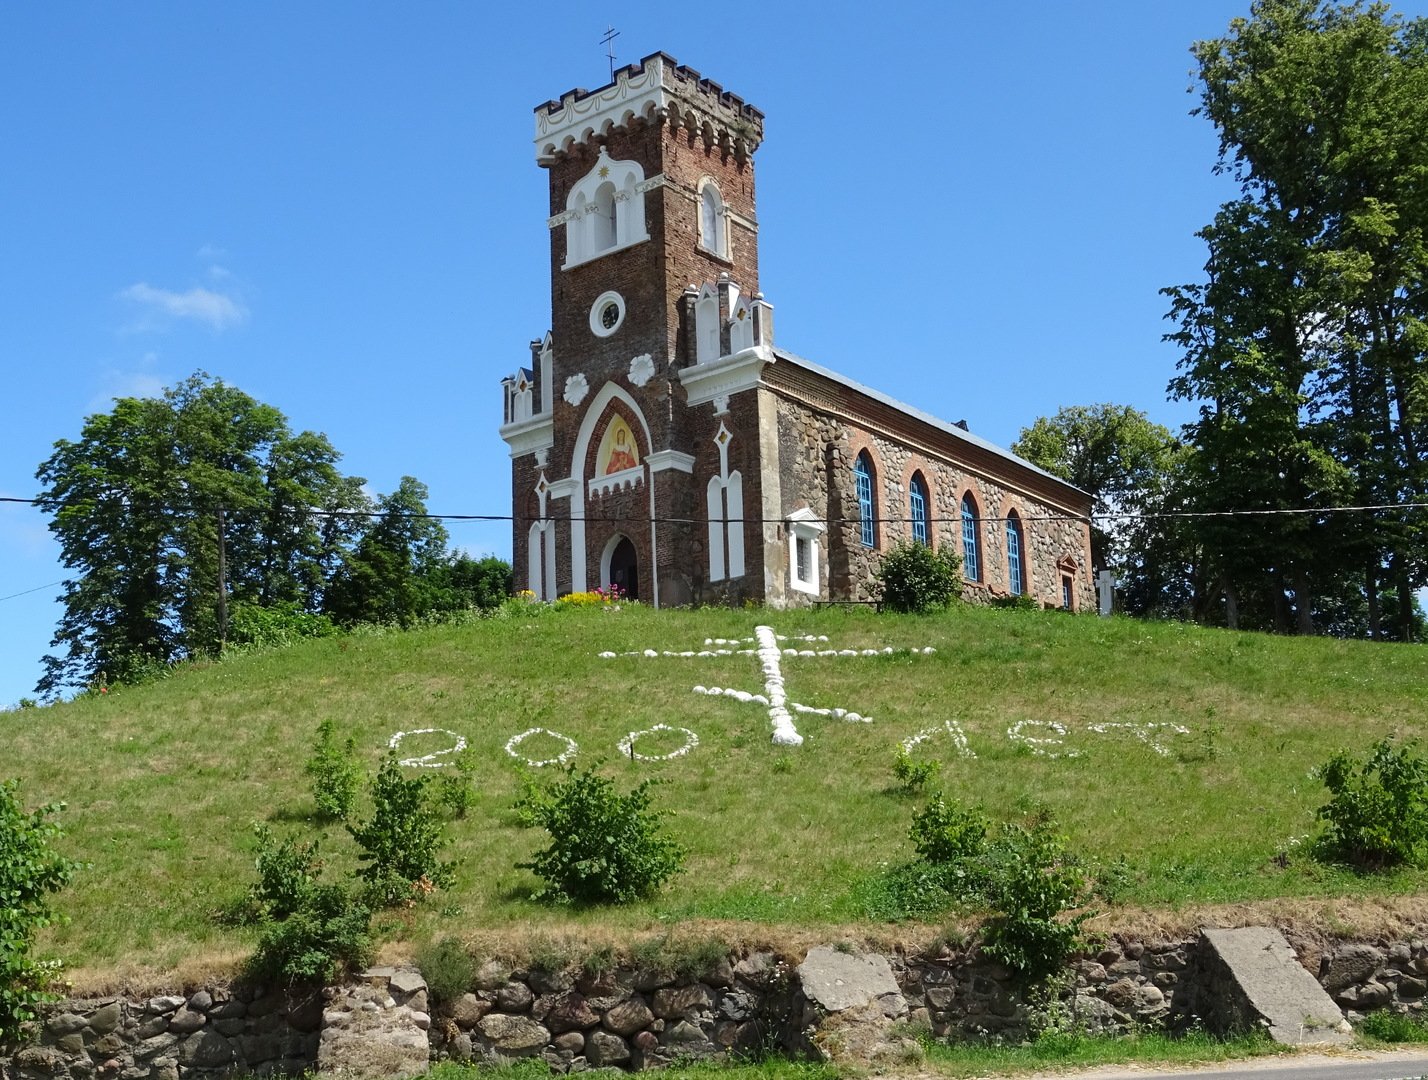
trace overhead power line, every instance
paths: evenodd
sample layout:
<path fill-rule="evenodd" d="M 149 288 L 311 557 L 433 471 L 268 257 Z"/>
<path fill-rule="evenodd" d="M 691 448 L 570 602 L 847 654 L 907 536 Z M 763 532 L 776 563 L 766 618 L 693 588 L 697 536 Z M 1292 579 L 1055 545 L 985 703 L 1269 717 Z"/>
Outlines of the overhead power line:
<path fill-rule="evenodd" d="M 1017 513 L 1016 518 L 1022 522 L 1055 521 L 1098 522 L 1212 518 L 1319 515 L 1428 509 L 1428 501 L 1322 507 L 1264 508 L 1138 512 L 1096 512 L 1086 515 Z M 391 517 L 448 522 L 531 522 L 543 519 L 528 515 L 452 513 L 416 513 L 350 509 L 336 510 L 290 507 L 291 511 L 318 518 L 349 519 Z M 705 518 L 667 516 L 586 514 L 581 516 L 550 514 L 544 520 L 604 523 L 650 522 L 676 524 L 706 524 Z M 244 511 L 230 507 L 206 506 L 145 502 L 134 507 L 165 512 L 216 513 L 221 509 L 227 514 L 241 516 Z M 917 520 L 931 524 L 960 522 L 962 518 L 874 516 L 875 523 L 907 523 Z M 863 518 L 825 518 L 805 519 L 829 525 L 860 524 Z M 766 518 L 745 516 L 728 520 L 758 523 L 784 523 L 785 517 Z M 0 497 L 0 503 L 39 505 L 41 500 L 32 498 Z M 983 522 L 1003 522 L 1011 516 L 977 515 L 976 520 Z"/>

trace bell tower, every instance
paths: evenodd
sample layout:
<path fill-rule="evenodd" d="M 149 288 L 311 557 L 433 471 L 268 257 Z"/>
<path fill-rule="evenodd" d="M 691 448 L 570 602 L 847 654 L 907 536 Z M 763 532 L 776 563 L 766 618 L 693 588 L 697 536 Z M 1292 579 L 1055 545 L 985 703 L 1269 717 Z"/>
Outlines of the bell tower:
<path fill-rule="evenodd" d="M 535 160 L 549 175 L 551 330 L 532 346 L 532 363 L 504 381 L 505 413 L 501 433 L 512 450 L 515 576 L 542 600 L 613 584 L 636 599 L 655 604 L 689 603 L 703 584 L 686 570 L 703 549 L 702 528 L 689 523 L 704 512 L 706 493 L 694 483 L 696 454 L 728 453 L 727 442 L 715 444 L 709 416 L 691 417 L 692 405 L 715 400 L 688 390 L 680 372 L 755 345 L 771 327 L 771 310 L 758 293 L 758 241 L 753 158 L 764 134 L 762 112 L 661 52 L 616 72 L 613 82 L 592 92 L 577 88 L 535 108 Z"/>

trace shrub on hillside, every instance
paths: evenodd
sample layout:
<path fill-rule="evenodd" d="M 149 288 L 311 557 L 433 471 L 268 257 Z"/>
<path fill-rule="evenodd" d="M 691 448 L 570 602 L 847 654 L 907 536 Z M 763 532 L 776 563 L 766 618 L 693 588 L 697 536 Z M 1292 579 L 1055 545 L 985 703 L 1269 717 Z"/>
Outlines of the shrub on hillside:
<path fill-rule="evenodd" d="M 456 864 L 439 859 L 445 840 L 441 818 L 429 792 L 427 777 L 404 778 L 395 753 L 388 754 L 372 786 L 373 817 L 361 826 L 347 825 L 347 829 L 362 850 L 359 858 L 364 864 L 355 873 L 365 882 L 367 895 L 375 906 L 386 907 L 418 900 L 435 888 L 449 886 L 454 879 Z"/>
<path fill-rule="evenodd" d="M 362 778 L 362 770 L 356 759 L 356 739 L 349 737 L 339 745 L 333 721 L 328 717 L 320 723 L 311 756 L 305 764 L 304 771 L 311 781 L 314 800 L 320 817 L 331 821 L 344 820 L 351 814 Z"/>
<path fill-rule="evenodd" d="M 1413 741 L 1396 750 L 1389 738 L 1374 745 L 1365 761 L 1341 750 L 1319 768 L 1318 774 L 1330 792 L 1330 799 L 1315 815 L 1328 826 L 1315 845 L 1319 856 L 1371 870 L 1421 861 L 1428 836 L 1428 763 L 1413 752 Z"/>
<path fill-rule="evenodd" d="M 269 647 L 287 646 L 304 639 L 333 636 L 342 632 L 327 615 L 305 611 L 295 602 L 285 602 L 267 606 L 242 602 L 235 605 L 228 624 L 228 639 L 230 644 Z"/>
<path fill-rule="evenodd" d="M 1032 980 L 1042 980 L 1056 973 L 1074 951 L 1085 943 L 1080 929 L 1092 912 L 1080 910 L 1090 898 L 1087 877 L 1065 846 L 1065 838 L 1056 833 L 1050 819 L 1038 821 L 1027 827 L 1015 824 L 1004 824 L 1000 838 L 990 847 L 984 898 L 993 915 L 984 928 L 984 949 L 994 958 Z"/>
<path fill-rule="evenodd" d="M 658 826 L 659 812 L 650 810 L 652 780 L 645 780 L 627 795 L 620 795 L 611 781 L 596 774 L 593 768 L 580 772 L 572 763 L 564 768 L 564 777 L 538 793 L 527 792 L 516 804 L 516 813 L 545 828 L 551 837 L 550 845 L 518 868 L 531 869 L 545 884 L 535 897 L 559 903 L 624 903 L 650 894 L 681 868 L 685 851 L 673 840 L 660 834 Z"/>
<path fill-rule="evenodd" d="M 893 772 L 899 791 L 905 794 L 914 794 L 920 791 L 936 778 L 941 769 L 941 762 L 937 759 L 915 760 L 906 747 L 900 747 L 894 759 Z"/>
<path fill-rule="evenodd" d="M 370 960 L 372 949 L 370 933 L 371 909 L 340 885 L 315 883 L 298 908 L 281 919 L 264 921 L 257 948 L 248 965 L 249 974 L 260 979 L 280 980 L 287 983 L 330 982 L 344 971 L 361 967 Z"/>
<path fill-rule="evenodd" d="M 35 1017 L 35 1005 L 50 998 L 45 989 L 59 969 L 58 961 L 37 960 L 30 955 L 38 931 L 56 921 L 47 897 L 65 887 L 81 865 L 56 853 L 52 845 L 64 835 L 52 818 L 64 807 L 53 803 L 27 812 L 20 799 L 18 781 L 0 781 L 0 1045 L 18 1040 L 23 1025 Z"/>
<path fill-rule="evenodd" d="M 923 613 L 939 608 L 944 608 L 962 594 L 961 557 L 945 549 L 935 550 L 924 543 L 898 543 L 884 556 L 877 574 L 883 605 L 896 612 Z"/>

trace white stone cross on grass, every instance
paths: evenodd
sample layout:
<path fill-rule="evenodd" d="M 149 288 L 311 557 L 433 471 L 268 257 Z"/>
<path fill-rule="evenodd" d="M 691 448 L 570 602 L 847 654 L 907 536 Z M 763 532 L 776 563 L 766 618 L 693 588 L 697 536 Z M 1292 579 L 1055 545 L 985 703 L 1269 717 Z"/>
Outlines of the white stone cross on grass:
<path fill-rule="evenodd" d="M 757 703 L 767 708 L 773 731 L 772 741 L 777 745 L 796 746 L 804 742 L 793 722 L 792 713 L 826 716 L 851 722 L 871 722 L 872 718 L 843 708 L 818 708 L 788 700 L 781 665 L 783 656 L 814 657 L 868 657 L 893 654 L 898 651 L 889 646 L 879 649 L 802 649 L 780 646 L 781 641 L 798 641 L 807 644 L 824 644 L 829 640 L 825 635 L 806 635 L 789 639 L 776 634 L 772 627 L 760 625 L 755 628 L 755 637 L 747 639 L 706 639 L 704 650 L 694 651 L 647 650 L 625 653 L 601 652 L 599 657 L 609 659 L 624 656 L 688 658 L 739 655 L 751 655 L 759 658 L 764 690 L 762 694 L 734 689 L 696 685 L 693 692 L 713 696 L 728 696 L 740 701 Z M 927 647 L 909 651 L 926 655 L 934 653 L 935 649 Z M 729 648 L 754 644 L 754 648 Z"/>

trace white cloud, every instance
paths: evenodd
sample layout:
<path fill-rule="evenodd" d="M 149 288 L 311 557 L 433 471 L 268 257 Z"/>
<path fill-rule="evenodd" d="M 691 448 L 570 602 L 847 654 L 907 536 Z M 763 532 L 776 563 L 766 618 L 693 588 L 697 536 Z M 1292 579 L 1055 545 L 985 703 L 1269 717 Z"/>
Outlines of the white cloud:
<path fill-rule="evenodd" d="M 119 294 L 121 298 L 144 307 L 151 313 L 175 319 L 189 319 L 206 324 L 216 332 L 243 323 L 248 315 L 246 308 L 232 297 L 199 287 L 180 293 L 158 288 L 142 282 L 123 289 Z"/>
<path fill-rule="evenodd" d="M 195 257 L 202 261 L 218 261 L 226 259 L 228 255 L 227 250 L 215 244 L 204 244 L 195 253 Z"/>

